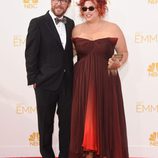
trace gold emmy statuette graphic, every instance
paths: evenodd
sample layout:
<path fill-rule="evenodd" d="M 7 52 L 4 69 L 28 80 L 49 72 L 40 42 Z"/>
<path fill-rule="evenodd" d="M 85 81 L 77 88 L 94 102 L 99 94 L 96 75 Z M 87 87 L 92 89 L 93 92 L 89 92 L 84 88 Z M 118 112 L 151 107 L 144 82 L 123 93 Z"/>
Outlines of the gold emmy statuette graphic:
<path fill-rule="evenodd" d="M 24 3 L 38 3 L 38 0 L 23 0 Z"/>
<path fill-rule="evenodd" d="M 151 145 L 156 146 L 158 146 L 158 132 L 153 132 L 150 136 L 149 140 Z"/>
<path fill-rule="evenodd" d="M 147 71 L 148 71 L 150 76 L 155 77 L 157 77 L 158 75 L 158 63 L 151 63 L 153 64 L 149 65 Z"/>
<path fill-rule="evenodd" d="M 23 0 L 24 6 L 26 8 L 30 9 L 37 8 L 38 0 Z"/>
<path fill-rule="evenodd" d="M 155 63 L 151 63 L 153 64 L 149 65 L 148 70 L 148 72 L 154 72 L 155 67 Z"/>
<path fill-rule="evenodd" d="M 153 4 L 157 4 L 158 2 L 158 0 L 148 0 L 148 3 Z"/>
<path fill-rule="evenodd" d="M 155 141 L 156 139 L 156 137 L 158 133 L 157 132 L 153 132 L 155 133 L 151 134 L 149 140 L 151 141 Z"/>
<path fill-rule="evenodd" d="M 23 0 L 24 3 L 29 3 L 30 0 Z"/>
<path fill-rule="evenodd" d="M 158 63 L 156 63 L 156 70 L 158 73 Z"/>
<path fill-rule="evenodd" d="M 39 133 L 38 132 L 34 132 L 30 135 L 29 139 L 30 145 L 34 146 L 38 146 L 39 144 Z"/>
<path fill-rule="evenodd" d="M 32 0 L 32 3 L 38 3 L 38 0 Z"/>

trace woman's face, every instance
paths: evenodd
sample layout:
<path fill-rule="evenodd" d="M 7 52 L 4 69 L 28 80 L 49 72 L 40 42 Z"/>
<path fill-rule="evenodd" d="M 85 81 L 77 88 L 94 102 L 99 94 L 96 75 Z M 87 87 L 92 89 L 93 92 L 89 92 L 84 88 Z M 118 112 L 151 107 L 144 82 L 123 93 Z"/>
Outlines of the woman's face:
<path fill-rule="evenodd" d="M 82 9 L 81 7 L 83 17 L 87 20 L 85 21 L 92 21 L 98 18 L 99 17 L 98 14 L 99 16 L 98 11 L 96 7 L 96 3 L 95 5 L 92 1 L 88 0 L 87 0 L 84 5 L 83 7 L 82 5 Z"/>

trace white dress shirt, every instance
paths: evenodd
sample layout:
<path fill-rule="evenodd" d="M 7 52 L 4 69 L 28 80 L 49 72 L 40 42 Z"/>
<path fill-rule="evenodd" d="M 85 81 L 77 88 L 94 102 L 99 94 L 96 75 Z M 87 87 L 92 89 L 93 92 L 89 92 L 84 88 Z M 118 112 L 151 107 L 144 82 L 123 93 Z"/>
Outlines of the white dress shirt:
<path fill-rule="evenodd" d="M 61 22 L 60 21 L 57 25 L 55 22 L 55 19 L 56 17 L 50 9 L 49 13 L 52 18 L 53 21 L 55 25 L 59 35 L 63 48 L 65 49 L 66 43 L 66 31 L 65 24 Z M 63 18 L 62 16 L 61 18 Z"/>

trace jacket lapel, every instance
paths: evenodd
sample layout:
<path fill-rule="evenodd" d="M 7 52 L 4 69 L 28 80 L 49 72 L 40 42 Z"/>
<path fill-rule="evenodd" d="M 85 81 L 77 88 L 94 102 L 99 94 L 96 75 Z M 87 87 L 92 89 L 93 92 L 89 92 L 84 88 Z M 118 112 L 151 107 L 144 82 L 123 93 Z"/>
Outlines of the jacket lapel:
<path fill-rule="evenodd" d="M 66 31 L 66 43 L 65 50 L 68 44 L 69 38 L 71 37 L 69 24 L 68 21 L 68 19 L 66 25 L 65 23 Z"/>
<path fill-rule="evenodd" d="M 60 38 L 55 25 L 50 15 L 49 16 L 49 12 L 47 12 L 45 16 L 46 16 L 46 23 L 50 32 L 55 38 L 60 45 L 62 49 L 63 48 Z"/>

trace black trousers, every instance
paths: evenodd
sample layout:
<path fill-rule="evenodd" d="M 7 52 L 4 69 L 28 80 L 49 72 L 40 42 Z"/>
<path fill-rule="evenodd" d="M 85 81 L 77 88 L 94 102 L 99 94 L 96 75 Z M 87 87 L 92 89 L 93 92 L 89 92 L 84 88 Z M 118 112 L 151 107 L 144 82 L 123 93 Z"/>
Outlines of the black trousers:
<path fill-rule="evenodd" d="M 55 158 L 55 155 L 52 146 L 52 139 L 54 127 L 54 116 L 57 108 L 58 122 L 60 123 L 58 124 L 59 128 L 59 157 L 62 158 L 68 158 L 69 147 L 70 139 L 70 126 L 71 108 L 71 104 L 72 88 L 70 85 L 66 84 L 63 83 L 61 87 L 56 91 L 53 91 L 39 87 L 35 88 L 36 100 L 37 105 L 38 125 L 40 137 L 40 152 L 43 158 Z"/>

